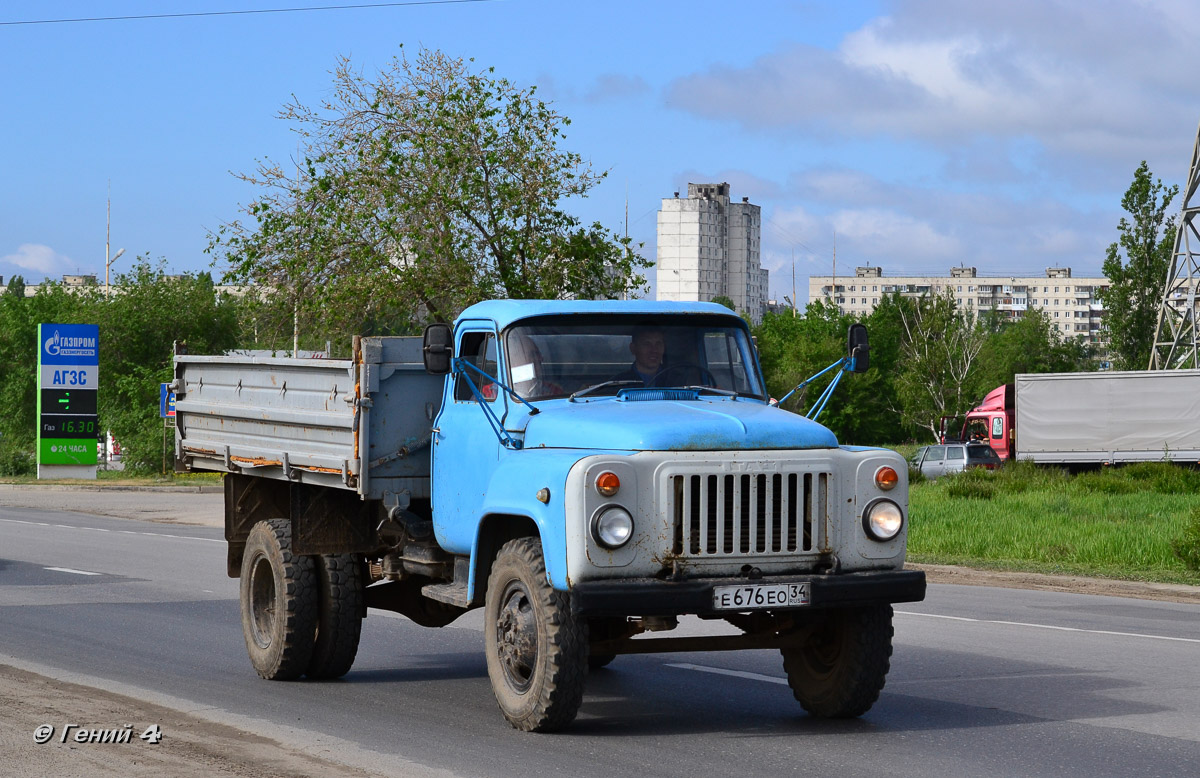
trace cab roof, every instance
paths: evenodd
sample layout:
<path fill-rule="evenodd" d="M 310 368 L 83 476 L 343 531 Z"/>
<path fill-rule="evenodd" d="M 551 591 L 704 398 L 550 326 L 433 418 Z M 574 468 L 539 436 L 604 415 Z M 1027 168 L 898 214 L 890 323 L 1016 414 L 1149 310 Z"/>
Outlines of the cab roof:
<path fill-rule="evenodd" d="M 646 315 L 658 314 L 677 315 L 724 315 L 740 323 L 745 322 L 727 307 L 715 303 L 699 302 L 633 300 L 506 300 L 485 301 L 470 306 L 459 315 L 457 321 L 472 319 L 484 319 L 494 321 L 501 330 L 520 320 L 537 316 L 583 314 Z"/>

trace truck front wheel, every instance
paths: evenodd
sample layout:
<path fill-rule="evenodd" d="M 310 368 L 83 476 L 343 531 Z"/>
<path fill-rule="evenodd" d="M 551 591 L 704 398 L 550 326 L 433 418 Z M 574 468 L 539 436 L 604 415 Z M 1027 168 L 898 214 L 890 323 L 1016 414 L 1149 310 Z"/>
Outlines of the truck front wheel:
<path fill-rule="evenodd" d="M 485 647 L 489 677 L 501 711 L 514 728 L 526 731 L 550 731 L 563 728 L 574 719 L 582 702 L 588 657 L 588 636 L 586 622 L 571 614 L 568 594 L 556 590 L 548 583 L 540 541 L 534 538 L 522 538 L 505 543 L 496 557 L 489 577 L 485 605 Z"/>
<path fill-rule="evenodd" d="M 834 610 L 825 613 L 811 631 L 805 644 L 799 647 L 782 649 L 785 671 L 794 696 L 809 714 L 822 718 L 849 718 L 861 715 L 871 708 L 884 686 L 892 651 L 892 605 L 879 605 L 861 608 Z"/>
<path fill-rule="evenodd" d="M 243 631 L 251 663 L 258 674 L 267 680 L 292 680 L 305 673 L 312 657 L 318 613 L 317 578 L 312 557 L 294 555 L 291 549 L 290 523 L 282 518 L 258 522 L 249 533 L 240 572 L 240 600 Z"/>

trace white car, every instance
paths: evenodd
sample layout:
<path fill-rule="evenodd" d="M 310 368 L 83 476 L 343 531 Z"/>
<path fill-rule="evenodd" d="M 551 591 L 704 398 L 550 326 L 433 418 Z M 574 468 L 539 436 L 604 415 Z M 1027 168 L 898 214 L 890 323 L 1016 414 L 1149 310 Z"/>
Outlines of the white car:
<path fill-rule="evenodd" d="M 971 443 L 949 443 L 922 447 L 909 460 L 910 465 L 931 480 L 948 473 L 955 473 L 974 468 L 993 470 L 997 469 L 1003 464 L 998 455 L 987 444 Z"/>

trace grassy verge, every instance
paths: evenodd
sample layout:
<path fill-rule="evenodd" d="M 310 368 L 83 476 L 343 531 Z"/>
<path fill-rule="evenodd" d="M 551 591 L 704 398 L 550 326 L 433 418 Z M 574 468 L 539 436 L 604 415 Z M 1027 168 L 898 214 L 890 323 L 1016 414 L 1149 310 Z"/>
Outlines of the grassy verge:
<path fill-rule="evenodd" d="M 1200 572 L 1183 560 L 1196 561 L 1195 539 L 1200 531 L 1200 472 L 1177 466 L 1155 463 L 1070 476 L 1060 471 L 1019 463 L 997 472 L 973 471 L 929 483 L 914 477 L 910 497 L 909 560 L 920 563 L 965 565 L 974 567 L 1176 583 L 1200 584 Z"/>

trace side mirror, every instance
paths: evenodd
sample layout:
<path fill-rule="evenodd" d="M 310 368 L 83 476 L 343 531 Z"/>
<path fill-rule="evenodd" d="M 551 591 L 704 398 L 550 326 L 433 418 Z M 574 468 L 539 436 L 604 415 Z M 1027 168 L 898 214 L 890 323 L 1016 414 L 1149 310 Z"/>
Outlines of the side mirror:
<path fill-rule="evenodd" d="M 852 371 L 856 373 L 865 373 L 869 368 L 869 346 L 867 330 L 864 324 L 856 323 L 849 328 L 848 345 L 848 355 L 852 360 Z"/>
<path fill-rule="evenodd" d="M 427 326 L 425 330 L 422 350 L 425 369 L 427 373 L 437 375 L 444 375 L 450 372 L 451 360 L 453 353 L 453 332 L 450 326 L 444 323 L 434 323 Z"/>

